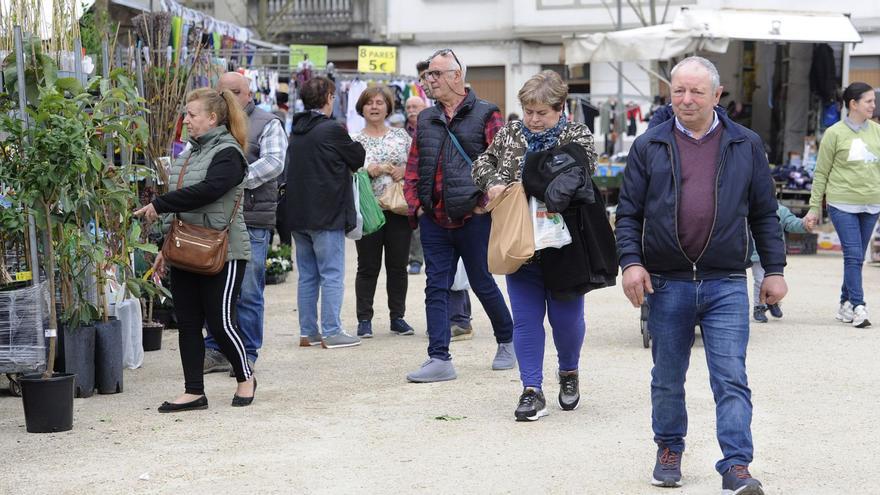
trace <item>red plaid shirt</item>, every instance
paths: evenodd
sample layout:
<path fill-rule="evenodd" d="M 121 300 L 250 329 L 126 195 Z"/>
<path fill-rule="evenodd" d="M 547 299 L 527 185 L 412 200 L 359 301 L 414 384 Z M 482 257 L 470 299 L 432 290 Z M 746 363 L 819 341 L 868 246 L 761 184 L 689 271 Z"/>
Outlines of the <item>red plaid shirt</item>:
<path fill-rule="evenodd" d="M 404 194 L 409 207 L 409 213 L 411 224 L 417 225 L 417 212 L 422 206 L 418 194 L 417 185 L 419 177 L 418 165 L 419 161 L 419 153 L 416 136 L 414 135 L 406 166 L 404 181 Z M 454 220 L 448 217 L 445 208 L 442 191 L 443 187 L 443 157 L 442 152 L 437 159 L 437 166 L 435 170 L 434 185 L 432 197 L 434 204 L 434 220 L 439 226 L 450 229 L 461 227 L 473 215 L 469 214 L 459 220 Z M 501 112 L 494 112 L 487 121 L 484 133 L 486 147 L 491 143 L 499 129 L 505 124 Z M 487 197 L 484 195 L 479 204 L 484 207 L 487 202 Z M 444 112 L 448 126 L 451 121 L 451 118 Z M 455 113 L 461 108 L 460 104 Z"/>

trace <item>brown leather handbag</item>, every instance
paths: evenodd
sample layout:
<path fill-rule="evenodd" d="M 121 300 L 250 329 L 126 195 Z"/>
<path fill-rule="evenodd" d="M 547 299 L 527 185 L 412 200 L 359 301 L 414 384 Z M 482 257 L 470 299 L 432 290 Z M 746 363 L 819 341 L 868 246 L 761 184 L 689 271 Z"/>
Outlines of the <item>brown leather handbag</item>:
<path fill-rule="evenodd" d="M 175 268 L 202 275 L 215 275 L 223 269 L 226 261 L 229 235 L 229 228 L 236 214 L 241 200 L 239 196 L 226 227 L 222 230 L 217 230 L 207 227 L 186 223 L 176 214 L 163 244 L 162 251 L 165 261 Z M 177 188 L 181 189 L 188 162 L 188 157 L 180 173 Z"/>

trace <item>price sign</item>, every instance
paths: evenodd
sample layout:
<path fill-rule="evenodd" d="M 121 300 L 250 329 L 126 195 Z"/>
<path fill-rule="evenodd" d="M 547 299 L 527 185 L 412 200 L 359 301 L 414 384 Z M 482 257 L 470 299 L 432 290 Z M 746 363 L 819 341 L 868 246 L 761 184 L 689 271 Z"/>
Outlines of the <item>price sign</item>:
<path fill-rule="evenodd" d="M 397 48 L 386 46 L 359 46 L 358 51 L 358 72 L 385 73 L 392 73 L 396 72 L 397 60 Z"/>

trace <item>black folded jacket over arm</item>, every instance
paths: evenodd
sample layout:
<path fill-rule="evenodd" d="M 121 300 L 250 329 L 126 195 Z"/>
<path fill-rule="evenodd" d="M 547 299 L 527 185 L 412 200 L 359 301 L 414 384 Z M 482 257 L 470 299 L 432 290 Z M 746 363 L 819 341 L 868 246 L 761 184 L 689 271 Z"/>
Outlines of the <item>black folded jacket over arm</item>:
<path fill-rule="evenodd" d="M 574 143 L 570 143 L 547 151 L 527 154 L 523 177 L 523 185 L 526 192 L 544 203 L 550 212 L 562 212 L 572 205 L 590 204 L 596 202 L 589 171 L 589 155 L 583 147 Z"/>
<path fill-rule="evenodd" d="M 618 269 L 615 238 L 605 211 L 605 206 L 598 189 L 590 177 L 589 155 L 581 146 L 572 143 L 546 151 L 528 154 L 523 172 L 523 183 L 526 193 L 547 204 L 548 212 L 560 212 L 572 237 L 572 242 L 561 248 L 547 248 L 539 251 L 538 262 L 542 271 L 545 286 L 555 299 L 569 299 L 599 288 L 614 286 Z"/>

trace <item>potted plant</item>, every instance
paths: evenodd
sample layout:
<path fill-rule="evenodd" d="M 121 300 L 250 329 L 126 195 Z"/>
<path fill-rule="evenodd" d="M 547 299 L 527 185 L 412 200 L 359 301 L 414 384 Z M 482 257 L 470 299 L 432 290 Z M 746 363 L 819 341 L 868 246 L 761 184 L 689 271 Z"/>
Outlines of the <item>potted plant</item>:
<path fill-rule="evenodd" d="M 293 270 L 291 259 L 291 247 L 288 245 L 282 245 L 277 248 L 270 248 L 266 261 L 266 284 L 269 285 L 283 283 L 286 279 L 289 272 Z"/>
<path fill-rule="evenodd" d="M 121 302 L 140 288 L 134 275 L 131 259 L 135 251 L 156 252 L 156 246 L 141 243 L 140 225 L 134 220 L 132 212 L 137 201 L 137 179 L 149 174 L 149 168 L 134 165 L 132 158 L 134 149 L 143 146 L 146 141 L 147 127 L 141 115 L 143 111 L 143 99 L 139 97 L 129 76 L 122 69 L 114 69 L 107 80 L 97 79 L 91 84 L 90 93 L 95 94 L 88 120 L 92 149 L 103 149 L 108 139 L 115 145 L 119 159 L 118 165 L 107 159 L 97 174 L 87 175 L 94 181 L 91 188 L 93 192 L 87 203 L 92 213 L 92 230 L 96 247 L 94 265 L 97 284 L 98 320 L 96 324 L 96 382 L 99 393 L 117 393 L 123 390 L 123 361 L 124 349 L 123 322 L 116 316 L 111 303 L 105 296 L 105 287 L 108 279 L 115 279 L 120 288 Z M 127 325 L 125 332 L 128 337 L 131 330 Z"/>

